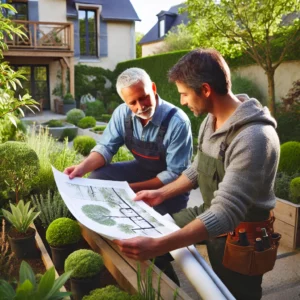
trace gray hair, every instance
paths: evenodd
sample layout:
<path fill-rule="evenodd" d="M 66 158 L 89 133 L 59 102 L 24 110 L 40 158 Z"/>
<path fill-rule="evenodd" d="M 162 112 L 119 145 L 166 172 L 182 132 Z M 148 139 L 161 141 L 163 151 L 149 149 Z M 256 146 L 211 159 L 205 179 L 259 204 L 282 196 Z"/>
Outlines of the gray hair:
<path fill-rule="evenodd" d="M 152 82 L 149 75 L 146 72 L 146 71 L 140 68 L 129 68 L 124 71 L 118 76 L 116 84 L 116 88 L 118 93 L 120 97 L 124 100 L 122 97 L 121 90 L 124 88 L 126 88 L 138 83 L 139 82 L 143 82 L 144 86 L 147 91 L 152 88 Z"/>

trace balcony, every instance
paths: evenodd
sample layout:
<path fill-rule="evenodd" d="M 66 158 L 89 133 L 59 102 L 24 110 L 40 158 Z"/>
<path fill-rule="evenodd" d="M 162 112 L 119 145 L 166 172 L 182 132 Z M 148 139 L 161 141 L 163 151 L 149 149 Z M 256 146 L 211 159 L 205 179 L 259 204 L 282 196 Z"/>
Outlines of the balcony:
<path fill-rule="evenodd" d="M 12 39 L 6 36 L 5 42 L 8 46 L 8 50 L 3 54 L 6 56 L 30 56 L 65 57 L 72 57 L 74 54 L 74 34 L 73 23 L 42 22 L 32 21 L 23 21 L 15 20 L 14 22 L 20 27 L 26 35 L 26 37 L 20 37 L 16 35 L 12 35 Z"/>

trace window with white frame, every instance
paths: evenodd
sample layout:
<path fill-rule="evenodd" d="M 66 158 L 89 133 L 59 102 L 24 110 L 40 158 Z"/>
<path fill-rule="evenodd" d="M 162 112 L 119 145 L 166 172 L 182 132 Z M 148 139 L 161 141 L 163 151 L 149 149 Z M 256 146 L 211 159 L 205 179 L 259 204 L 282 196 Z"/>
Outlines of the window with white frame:
<path fill-rule="evenodd" d="M 160 20 L 159 23 L 159 37 L 163 37 L 165 34 L 165 20 Z"/>

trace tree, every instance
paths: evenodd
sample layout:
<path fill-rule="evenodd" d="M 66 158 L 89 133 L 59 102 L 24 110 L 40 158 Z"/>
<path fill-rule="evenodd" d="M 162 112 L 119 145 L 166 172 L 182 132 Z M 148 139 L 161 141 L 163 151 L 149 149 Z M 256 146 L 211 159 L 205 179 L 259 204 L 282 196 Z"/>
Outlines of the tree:
<path fill-rule="evenodd" d="M 144 35 L 145 34 L 138 32 L 135 33 L 136 47 L 136 58 L 141 58 L 142 56 L 142 46 L 138 44 L 143 37 Z"/>
<path fill-rule="evenodd" d="M 15 71 L 11 69 L 8 63 L 3 60 L 3 52 L 7 50 L 8 48 L 7 44 L 5 43 L 6 39 L 13 39 L 15 34 L 16 35 L 21 38 L 25 38 L 26 36 L 21 26 L 15 25 L 11 20 L 7 18 L 3 15 L 3 11 L 7 10 L 16 11 L 11 5 L 7 4 L 3 4 L 2 5 L 0 1 L 0 119 L 5 117 L 10 119 L 9 120 L 17 127 L 15 112 L 19 112 L 24 116 L 23 110 L 20 108 L 24 106 L 33 111 L 28 105 L 33 105 L 37 110 L 38 108 L 33 104 L 37 104 L 37 102 L 33 100 L 29 94 L 25 94 L 23 97 L 15 98 L 15 92 L 18 86 L 22 87 L 20 79 L 27 79 L 23 76 L 21 71 Z"/>
<path fill-rule="evenodd" d="M 213 47 L 217 49 L 224 55 L 229 55 L 233 57 L 240 55 L 242 52 L 246 52 L 258 65 L 264 69 L 268 79 L 268 106 L 272 114 L 275 115 L 275 90 L 274 77 L 275 71 L 285 58 L 289 51 L 293 51 L 293 47 L 300 41 L 300 22 L 299 18 L 300 4 L 300 0 L 222 0 L 218 1 L 210 0 L 187 0 L 185 9 L 188 11 L 190 22 L 189 28 L 194 35 L 194 41 L 196 46 L 207 47 Z M 280 48 L 280 52 L 275 59 L 274 51 L 275 47 Z"/>
<path fill-rule="evenodd" d="M 190 31 L 185 24 L 181 24 L 177 26 L 172 28 L 167 34 L 164 40 L 165 45 L 159 51 L 159 53 L 175 51 L 182 50 L 191 49 L 193 45 L 192 40 L 193 42 L 193 35 Z"/>

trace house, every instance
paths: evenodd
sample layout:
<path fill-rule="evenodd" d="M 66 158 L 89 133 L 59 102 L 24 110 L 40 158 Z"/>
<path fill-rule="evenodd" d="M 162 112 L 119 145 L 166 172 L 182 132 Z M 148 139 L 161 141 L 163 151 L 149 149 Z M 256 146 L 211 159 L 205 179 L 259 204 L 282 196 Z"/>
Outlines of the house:
<path fill-rule="evenodd" d="M 16 36 L 11 40 L 7 38 L 8 50 L 4 54 L 4 59 L 17 69 L 24 69 L 28 81 L 23 81 L 23 87 L 38 101 L 43 98 L 43 108 L 54 110 L 54 100 L 57 96 L 52 95 L 53 89 L 63 87 L 62 95 L 69 91 L 74 95 L 74 65 L 79 63 L 113 70 L 118 62 L 135 58 L 135 21 L 140 21 L 130 1 L 130 0 L 13 0 L 8 2 L 17 9 L 17 13 L 7 11 L 7 17 L 15 21 L 18 25 L 22 25 L 27 35 L 27 39 L 21 39 Z"/>
<path fill-rule="evenodd" d="M 149 32 L 146 33 L 139 43 L 142 47 L 142 57 L 143 57 L 155 54 L 158 50 L 164 46 L 164 39 L 166 35 L 171 29 L 173 27 L 180 25 L 181 23 L 186 24 L 189 22 L 187 12 L 182 13 L 184 14 L 179 14 L 178 10 L 184 6 L 184 4 L 180 4 L 170 8 L 169 11 L 162 11 L 157 14 L 157 21 L 155 25 L 151 28 Z"/>

